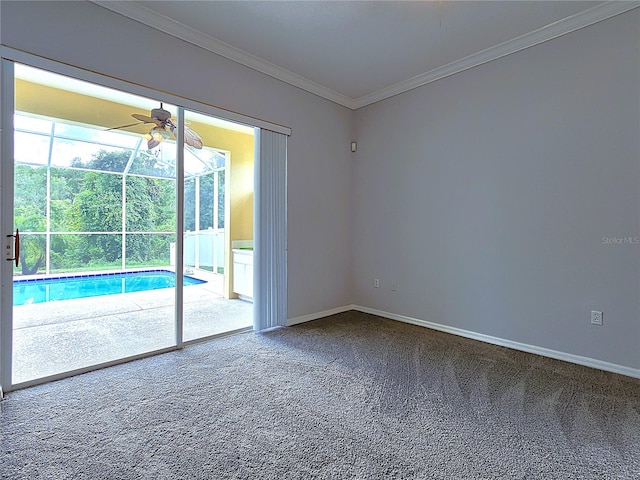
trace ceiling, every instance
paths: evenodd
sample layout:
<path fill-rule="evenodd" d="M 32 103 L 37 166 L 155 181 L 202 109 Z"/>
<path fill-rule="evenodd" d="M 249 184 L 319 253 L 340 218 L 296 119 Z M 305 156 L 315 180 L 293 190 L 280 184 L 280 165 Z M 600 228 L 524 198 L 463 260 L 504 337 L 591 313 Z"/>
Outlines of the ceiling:
<path fill-rule="evenodd" d="M 639 2 L 567 1 L 229 1 L 113 1 L 93 0 L 104 7 L 348 107 L 355 109 L 575 30 L 637 7 Z"/>

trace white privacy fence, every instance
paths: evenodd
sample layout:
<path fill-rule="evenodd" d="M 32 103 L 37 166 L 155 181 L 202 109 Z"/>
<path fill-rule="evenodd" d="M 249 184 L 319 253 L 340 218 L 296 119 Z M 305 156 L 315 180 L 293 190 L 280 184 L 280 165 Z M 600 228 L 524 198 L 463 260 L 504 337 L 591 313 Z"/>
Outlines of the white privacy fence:
<path fill-rule="evenodd" d="M 215 230 L 209 229 L 204 231 L 194 232 L 188 231 L 184 233 L 184 263 L 185 267 L 189 267 L 210 269 L 214 272 L 219 272 L 224 266 L 224 229 L 219 229 Z M 175 243 L 171 243 L 170 248 L 170 264 L 175 266 Z"/>

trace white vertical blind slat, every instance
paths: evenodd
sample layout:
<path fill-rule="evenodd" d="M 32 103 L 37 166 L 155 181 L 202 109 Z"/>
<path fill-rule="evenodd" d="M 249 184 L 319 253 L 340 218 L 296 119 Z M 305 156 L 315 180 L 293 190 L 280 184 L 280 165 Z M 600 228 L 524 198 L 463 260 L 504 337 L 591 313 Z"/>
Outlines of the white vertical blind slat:
<path fill-rule="evenodd" d="M 287 139 L 286 135 L 263 129 L 256 132 L 255 190 L 256 206 L 254 237 L 255 242 L 254 259 L 254 330 L 258 331 L 286 325 L 287 294 L 286 237 L 286 183 Z"/>

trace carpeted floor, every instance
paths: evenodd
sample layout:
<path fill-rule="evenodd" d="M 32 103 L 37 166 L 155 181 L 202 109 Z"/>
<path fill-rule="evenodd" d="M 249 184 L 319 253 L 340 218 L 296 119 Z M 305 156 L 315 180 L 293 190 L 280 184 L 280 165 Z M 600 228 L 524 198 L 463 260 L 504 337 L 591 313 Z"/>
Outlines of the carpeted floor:
<path fill-rule="evenodd" d="M 12 393 L 0 405 L 0 478 L 53 479 L 464 479 L 640 479 L 640 381 L 469 340 L 356 312 L 350 312 L 260 335 L 250 333 L 214 340 L 175 352 Z"/>

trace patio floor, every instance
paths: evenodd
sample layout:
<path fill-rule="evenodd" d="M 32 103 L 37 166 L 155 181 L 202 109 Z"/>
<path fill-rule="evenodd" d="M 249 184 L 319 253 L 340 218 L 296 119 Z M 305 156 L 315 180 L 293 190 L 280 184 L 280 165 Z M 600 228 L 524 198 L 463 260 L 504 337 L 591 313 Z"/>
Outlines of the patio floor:
<path fill-rule="evenodd" d="M 13 383 L 17 384 L 38 378 L 86 367 L 173 346 L 175 341 L 175 288 L 164 289 L 44 303 L 14 307 L 13 354 Z M 222 276 L 199 271 L 191 275 L 207 280 L 206 284 L 184 286 L 183 340 L 187 341 L 249 327 L 253 324 L 253 304 L 240 300 L 226 300 L 221 294 Z"/>

